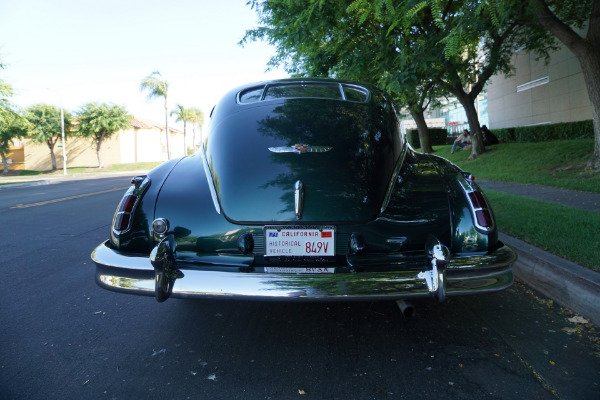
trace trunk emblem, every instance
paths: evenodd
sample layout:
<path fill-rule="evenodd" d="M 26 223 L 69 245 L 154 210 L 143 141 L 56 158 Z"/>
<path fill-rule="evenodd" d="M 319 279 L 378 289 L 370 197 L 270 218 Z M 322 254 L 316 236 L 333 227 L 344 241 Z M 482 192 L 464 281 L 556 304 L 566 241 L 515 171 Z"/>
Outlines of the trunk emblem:
<path fill-rule="evenodd" d="M 332 147 L 326 146 L 311 146 L 307 144 L 296 144 L 292 146 L 272 147 L 267 148 L 274 153 L 294 153 L 298 154 L 309 153 L 315 153 L 326 152 L 332 149 Z"/>

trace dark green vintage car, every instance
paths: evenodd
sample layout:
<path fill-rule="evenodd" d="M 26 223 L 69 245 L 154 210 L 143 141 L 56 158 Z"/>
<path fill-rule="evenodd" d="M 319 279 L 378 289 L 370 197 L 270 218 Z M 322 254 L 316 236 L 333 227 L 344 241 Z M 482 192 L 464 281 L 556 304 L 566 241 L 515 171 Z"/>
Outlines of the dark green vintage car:
<path fill-rule="evenodd" d="M 215 107 L 211 115 L 210 130 L 202 148 L 195 155 L 166 162 L 143 176 L 135 177 L 115 213 L 110 238 L 95 249 L 91 257 L 96 264 L 96 282 L 103 288 L 125 293 L 153 296 L 160 302 L 170 297 L 207 298 L 334 300 L 406 299 L 430 296 L 441 301 L 450 296 L 491 292 L 506 288 L 514 281 L 511 267 L 517 256 L 499 240 L 491 207 L 471 175 L 438 156 L 415 153 L 401 132 L 397 106 L 386 93 L 369 84 L 332 80 L 292 79 L 251 84 L 229 92 Z"/>

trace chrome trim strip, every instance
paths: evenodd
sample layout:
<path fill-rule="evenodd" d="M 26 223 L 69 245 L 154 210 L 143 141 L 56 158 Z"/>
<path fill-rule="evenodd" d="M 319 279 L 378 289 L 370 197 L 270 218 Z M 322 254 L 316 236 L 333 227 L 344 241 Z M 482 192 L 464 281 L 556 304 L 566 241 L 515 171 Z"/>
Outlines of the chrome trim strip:
<path fill-rule="evenodd" d="M 131 185 L 126 191 L 118 205 L 112 220 L 111 229 L 114 235 L 118 237 L 119 236 L 129 232 L 134 218 L 130 218 L 127 228 L 123 230 L 115 230 L 115 222 L 118 215 L 123 214 L 128 214 L 132 217 L 135 213 L 138 205 L 145 192 L 149 187 L 151 183 L 151 179 L 146 175 L 141 175 L 133 178 L 134 183 L 131 184 Z M 136 200 L 132 209 L 130 212 L 118 212 L 124 199 L 126 195 L 131 195 L 136 196 Z"/>
<path fill-rule="evenodd" d="M 295 210 L 295 216 L 297 220 L 301 220 L 303 215 L 304 202 L 305 184 L 299 180 L 295 183 L 294 188 Z"/>
<path fill-rule="evenodd" d="M 175 280 L 171 297 L 188 298 L 226 297 L 276 299 L 287 300 L 362 300 L 431 297 L 433 293 L 428 289 L 426 280 L 418 277 L 422 271 L 401 271 L 370 273 L 310 274 L 274 274 L 237 272 L 207 271 L 184 269 L 184 277 Z M 446 296 L 492 292 L 504 289 L 511 285 L 513 281 L 512 265 L 516 259 L 515 253 L 505 245 L 492 253 L 479 256 L 465 256 L 452 258 L 446 267 Z M 148 257 L 137 257 L 127 256 L 111 249 L 102 243 L 93 253 L 92 257 L 97 266 L 96 273 L 96 283 L 105 289 L 132 294 L 154 296 L 154 270 Z"/>
<path fill-rule="evenodd" d="M 390 182 L 386 191 L 382 205 L 379 213 L 383 213 L 387 208 L 391 199 L 400 170 L 404 162 L 408 150 L 407 146 L 404 146 L 402 151 L 395 166 L 391 181 Z"/>
<path fill-rule="evenodd" d="M 204 167 L 206 177 L 215 209 L 218 214 L 221 214 L 221 210 L 217 195 L 216 190 L 210 169 L 205 153 L 204 143 L 202 145 L 200 151 Z"/>
<path fill-rule="evenodd" d="M 346 100 L 346 97 L 344 91 L 343 86 L 340 82 L 339 87 L 340 92 L 342 99 L 342 100 Z"/>
<path fill-rule="evenodd" d="M 494 230 L 496 225 L 495 218 L 490 204 L 485 194 L 476 183 L 469 180 L 466 178 L 463 180 L 458 178 L 458 181 L 463 190 L 470 208 L 473 222 L 476 228 L 486 233 L 488 233 Z M 476 211 L 480 210 L 487 210 L 490 214 L 492 221 L 492 225 L 489 227 L 484 227 L 479 224 L 477 218 Z M 479 192 L 482 194 L 487 207 L 483 208 L 476 208 L 468 194 L 473 192 Z"/>

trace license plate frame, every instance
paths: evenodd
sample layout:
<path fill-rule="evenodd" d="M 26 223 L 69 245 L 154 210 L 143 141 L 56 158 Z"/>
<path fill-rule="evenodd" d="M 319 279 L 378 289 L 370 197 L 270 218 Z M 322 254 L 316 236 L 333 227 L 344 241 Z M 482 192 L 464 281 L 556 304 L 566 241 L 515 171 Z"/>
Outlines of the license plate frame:
<path fill-rule="evenodd" d="M 335 248 L 336 230 L 335 226 L 309 226 L 295 225 L 283 226 L 273 225 L 264 227 L 265 249 L 265 257 L 283 257 L 284 259 L 298 257 L 306 259 L 314 259 L 326 257 L 335 257 L 336 253 Z"/>

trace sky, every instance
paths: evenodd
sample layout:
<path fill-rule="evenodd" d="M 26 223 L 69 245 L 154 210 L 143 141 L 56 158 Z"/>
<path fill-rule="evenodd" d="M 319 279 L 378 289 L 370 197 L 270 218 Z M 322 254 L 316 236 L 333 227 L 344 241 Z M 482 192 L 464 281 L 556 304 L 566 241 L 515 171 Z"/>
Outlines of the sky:
<path fill-rule="evenodd" d="M 180 103 L 186 107 L 198 107 L 204 112 L 206 122 L 214 104 L 230 89 L 242 84 L 287 76 L 281 69 L 265 73 L 268 61 L 276 50 L 264 42 L 253 42 L 242 47 L 238 45 L 247 30 L 257 27 L 257 13 L 246 4 L 246 0 L 44 0 L 0 0 L 0 59 L 7 69 L 0 70 L 0 78 L 13 86 L 16 93 L 11 100 L 21 107 L 42 103 L 61 106 L 74 113 L 87 102 L 106 102 L 124 106 L 131 115 L 164 124 L 164 104 L 162 99 L 147 100 L 147 94 L 139 90 L 140 80 L 157 70 L 169 84 L 169 109 Z"/>

